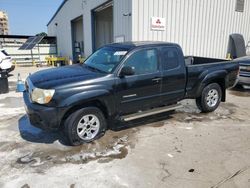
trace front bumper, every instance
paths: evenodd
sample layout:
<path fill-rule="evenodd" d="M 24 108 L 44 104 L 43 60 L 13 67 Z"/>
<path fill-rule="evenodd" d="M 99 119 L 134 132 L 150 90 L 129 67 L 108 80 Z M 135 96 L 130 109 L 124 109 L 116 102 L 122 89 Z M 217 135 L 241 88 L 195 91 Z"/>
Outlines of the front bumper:
<path fill-rule="evenodd" d="M 30 100 L 29 95 L 27 91 L 23 91 L 23 96 L 25 104 L 25 108 L 31 124 L 36 127 L 40 128 L 44 130 L 58 130 L 60 127 L 61 122 L 66 111 L 67 110 L 63 108 L 49 107 L 37 104 L 32 103 Z"/>

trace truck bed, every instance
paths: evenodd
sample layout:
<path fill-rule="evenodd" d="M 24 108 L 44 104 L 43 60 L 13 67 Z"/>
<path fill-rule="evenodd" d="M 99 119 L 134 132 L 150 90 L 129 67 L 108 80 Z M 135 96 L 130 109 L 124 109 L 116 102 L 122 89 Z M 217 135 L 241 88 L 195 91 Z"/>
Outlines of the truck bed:
<path fill-rule="evenodd" d="M 185 56 L 185 60 L 186 66 L 193 65 L 199 65 L 204 64 L 215 63 L 222 62 L 226 62 L 229 60 L 223 59 L 209 58 L 205 57 L 193 56 Z"/>
<path fill-rule="evenodd" d="M 208 58 L 202 57 L 190 56 L 186 56 L 185 59 L 187 75 L 186 92 L 186 97 L 189 98 L 195 98 L 197 97 L 197 93 L 199 93 L 199 88 L 203 88 L 202 87 L 201 83 L 206 84 L 202 81 L 205 79 L 209 81 L 209 76 L 213 77 L 214 76 L 211 76 L 216 74 L 221 75 L 221 78 L 217 78 L 222 80 L 220 81 L 226 80 L 227 85 L 223 86 L 226 88 L 229 88 L 233 86 L 237 77 L 239 64 L 235 61 L 231 61 L 223 59 Z"/>

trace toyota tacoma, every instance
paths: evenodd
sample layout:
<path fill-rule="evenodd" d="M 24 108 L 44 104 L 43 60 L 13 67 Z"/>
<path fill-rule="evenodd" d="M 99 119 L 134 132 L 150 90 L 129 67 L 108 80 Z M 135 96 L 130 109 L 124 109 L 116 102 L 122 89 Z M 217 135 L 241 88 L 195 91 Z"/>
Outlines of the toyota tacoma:
<path fill-rule="evenodd" d="M 63 130 L 71 145 L 77 145 L 95 140 L 104 134 L 107 129 L 115 128 L 121 120 L 124 122 L 176 109 L 179 101 L 187 98 L 196 99 L 197 107 L 204 113 L 215 111 L 221 102 L 225 102 L 226 98 L 226 89 L 234 86 L 239 72 L 239 66 L 238 62 L 194 56 L 184 57 L 181 47 L 177 44 L 161 42 L 126 42 L 106 45 L 99 49 L 86 59 L 84 63 L 39 71 L 29 76 L 26 81 L 26 89 L 23 94 L 27 113 L 30 121 L 33 125 L 43 129 L 54 130 Z M 127 123 L 122 123 L 125 127 Z"/>

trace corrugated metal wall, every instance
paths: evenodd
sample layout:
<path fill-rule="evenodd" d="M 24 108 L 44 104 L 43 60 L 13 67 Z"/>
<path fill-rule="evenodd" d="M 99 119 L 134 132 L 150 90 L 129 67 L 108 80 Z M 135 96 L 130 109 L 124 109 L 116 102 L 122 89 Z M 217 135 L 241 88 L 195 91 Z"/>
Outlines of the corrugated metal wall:
<path fill-rule="evenodd" d="M 132 9 L 132 0 L 115 0 L 113 1 L 114 5 L 114 13 L 113 11 L 114 19 L 114 42 L 117 36 L 118 37 L 124 36 L 125 41 L 131 41 L 132 39 L 132 29 L 131 31 L 132 25 L 132 19 L 129 13 L 131 13 Z"/>
<path fill-rule="evenodd" d="M 83 24 L 84 46 L 84 53 L 86 57 L 92 53 L 92 33 L 93 35 L 92 26 L 92 18 L 91 11 L 106 2 L 109 2 L 109 0 L 68 0 L 63 6 L 48 26 L 48 34 L 51 36 L 56 36 L 57 38 L 58 51 L 59 55 L 67 56 L 72 59 L 72 43 L 71 24 L 71 20 L 72 20 L 80 16 L 84 17 L 83 18 Z M 132 0 L 114 0 L 113 3 L 113 19 L 114 24 L 113 28 L 114 32 L 114 41 L 116 37 L 124 36 L 125 41 L 130 41 L 132 38 L 132 20 L 131 16 L 124 16 L 123 14 L 131 13 L 132 9 Z"/>
<path fill-rule="evenodd" d="M 51 36 L 56 36 L 57 38 L 58 55 L 62 56 L 66 56 L 72 59 L 72 51 L 73 53 L 72 44 L 72 38 L 71 21 L 80 16 L 83 14 L 83 4 L 82 0 L 69 0 L 71 1 L 67 1 L 61 9 L 56 16 L 48 26 L 48 35 Z"/>
<path fill-rule="evenodd" d="M 132 40 L 136 41 L 141 40 L 155 40 L 173 42 L 179 43 L 182 47 L 186 55 L 197 55 L 201 56 L 223 58 L 226 56 L 227 46 L 229 34 L 234 33 L 242 33 L 246 42 L 250 40 L 250 0 L 245 0 L 244 12 L 236 12 L 235 10 L 236 0 L 132 0 Z M 150 27 L 151 25 L 151 17 L 166 17 L 166 31 L 152 31 Z"/>

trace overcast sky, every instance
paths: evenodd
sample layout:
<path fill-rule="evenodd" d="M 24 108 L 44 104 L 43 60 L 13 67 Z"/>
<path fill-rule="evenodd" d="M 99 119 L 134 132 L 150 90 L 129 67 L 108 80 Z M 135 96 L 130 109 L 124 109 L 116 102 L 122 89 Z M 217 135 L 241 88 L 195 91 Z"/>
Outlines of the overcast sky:
<path fill-rule="evenodd" d="M 10 33 L 8 34 L 17 35 L 34 35 L 41 32 L 46 32 L 47 34 L 47 24 L 62 2 L 64 0 L 0 0 L 0 10 L 7 12 L 9 19 L 9 25 Z"/>

